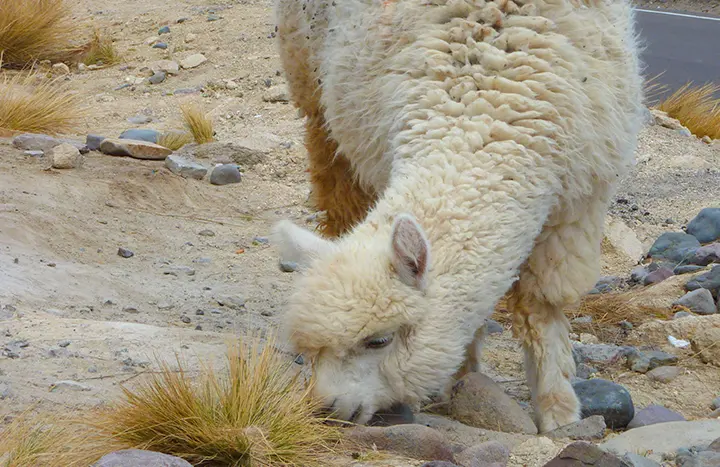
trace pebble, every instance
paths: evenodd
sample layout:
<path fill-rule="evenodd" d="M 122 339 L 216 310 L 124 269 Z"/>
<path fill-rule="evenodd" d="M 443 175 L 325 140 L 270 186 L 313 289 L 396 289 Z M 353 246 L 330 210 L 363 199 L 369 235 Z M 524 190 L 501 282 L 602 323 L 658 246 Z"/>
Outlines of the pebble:
<path fill-rule="evenodd" d="M 674 262 L 682 262 L 693 255 L 695 251 L 701 246 L 697 238 L 692 235 L 680 232 L 667 232 L 660 235 L 648 252 L 648 257 L 658 259 L 663 259 Z"/>
<path fill-rule="evenodd" d="M 221 18 L 219 15 L 212 13 L 207 16 L 207 21 L 210 22 L 217 21 L 221 19 Z"/>
<path fill-rule="evenodd" d="M 615 276 L 604 276 L 599 279 L 595 285 L 594 289 L 589 294 L 593 294 L 604 293 L 609 292 L 615 289 L 622 284 L 622 278 Z"/>
<path fill-rule="evenodd" d="M 92 134 L 88 134 L 86 137 L 86 145 L 90 151 L 96 151 L 100 149 L 100 145 L 105 138 L 104 136 Z"/>
<path fill-rule="evenodd" d="M 126 449 L 107 454 L 89 467 L 192 467 L 192 464 L 180 458 L 161 453 L 144 450 L 132 449 Z"/>
<path fill-rule="evenodd" d="M 485 327 L 488 334 L 500 334 L 504 332 L 504 328 L 501 324 L 494 320 L 490 319 L 486 319 L 485 322 Z"/>
<path fill-rule="evenodd" d="M 56 169 L 71 169 L 80 166 L 82 161 L 82 156 L 76 147 L 67 143 L 63 143 L 56 146 L 49 151 L 50 160 L 52 161 L 52 167 Z"/>
<path fill-rule="evenodd" d="M 70 74 L 70 68 L 64 63 L 56 63 L 52 65 L 51 69 L 53 74 L 57 74 L 66 75 Z"/>
<path fill-rule="evenodd" d="M 180 61 L 180 66 L 185 69 L 196 68 L 208 60 L 203 54 L 193 54 Z"/>
<path fill-rule="evenodd" d="M 151 36 L 145 40 L 145 42 L 147 45 L 151 45 L 155 43 L 159 40 L 159 37 L 157 36 Z"/>
<path fill-rule="evenodd" d="M 62 340 L 64 341 L 60 341 L 58 344 L 59 347 L 64 348 L 68 347 L 71 343 L 69 340 Z"/>
<path fill-rule="evenodd" d="M 453 454 L 444 437 L 437 431 L 424 425 L 416 424 L 406 424 L 387 427 L 374 427 L 358 426 L 353 428 L 347 433 L 349 440 L 378 450 L 389 451 L 414 459 L 424 460 L 429 459 L 451 461 L 455 460 Z"/>
<path fill-rule="evenodd" d="M 200 164 L 175 154 L 170 154 L 165 160 L 165 166 L 172 172 L 186 178 L 190 178 L 200 180 L 204 178 L 207 173 L 207 168 Z"/>
<path fill-rule="evenodd" d="M 238 183 L 242 180 L 242 176 L 236 164 L 221 164 L 214 167 L 210 175 L 210 183 L 214 185 L 224 185 Z"/>
<path fill-rule="evenodd" d="M 678 129 L 677 132 L 678 134 L 684 137 L 688 137 L 692 136 L 692 134 L 689 129 L 685 128 L 680 128 L 682 129 Z"/>
<path fill-rule="evenodd" d="M 128 129 L 120 134 L 119 139 L 127 139 L 140 141 L 144 141 L 152 143 L 157 143 L 157 141 L 160 136 L 160 132 L 156 130 L 152 129 Z"/>
<path fill-rule="evenodd" d="M 489 464 L 497 464 L 504 466 L 509 462 L 510 452 L 506 446 L 497 441 L 489 441 L 467 448 L 455 456 L 455 461 L 464 467 L 488 467 Z"/>
<path fill-rule="evenodd" d="M 169 26 L 162 26 L 158 31 L 158 35 L 169 34 L 170 32 L 170 30 Z"/>
<path fill-rule="evenodd" d="M 240 296 L 223 296 L 224 297 L 215 298 L 219 305 L 235 310 L 242 310 L 245 306 L 245 301 L 244 297 Z"/>
<path fill-rule="evenodd" d="M 127 307 L 123 307 L 122 311 L 126 313 L 135 314 L 139 313 L 139 309 L 133 306 L 125 306 Z"/>
<path fill-rule="evenodd" d="M 693 236 L 701 243 L 709 243 L 720 239 L 720 208 L 703 208 L 693 220 L 691 220 L 686 229 L 687 233 Z"/>
<path fill-rule="evenodd" d="M 661 366 L 667 366 L 677 364 L 678 358 L 674 355 L 672 355 L 665 352 L 652 350 L 644 351 L 637 350 L 630 353 L 627 360 L 628 366 L 631 370 L 641 373 L 646 373 L 651 370 Z"/>
<path fill-rule="evenodd" d="M 182 316 L 181 319 L 182 322 L 186 324 L 190 324 L 191 323 L 191 319 L 187 316 Z"/>
<path fill-rule="evenodd" d="M 582 379 L 588 379 L 594 374 L 598 373 L 597 369 L 593 367 L 583 363 L 576 364 L 576 377 Z"/>
<path fill-rule="evenodd" d="M 174 306 L 174 305 L 170 303 L 166 302 L 160 302 L 157 304 L 157 308 L 160 310 L 169 310 L 175 307 Z"/>
<path fill-rule="evenodd" d="M 582 344 L 573 342 L 572 347 L 573 356 L 577 365 L 581 363 L 592 364 L 611 365 L 618 362 L 629 354 L 632 348 L 627 347 L 622 347 L 610 344 Z"/>
<path fill-rule="evenodd" d="M 661 467 L 661 465 L 653 460 L 638 454 L 632 452 L 628 452 L 623 456 L 623 460 L 631 467 Z"/>
<path fill-rule="evenodd" d="M 8 383 L 0 383 L 0 400 L 4 400 L 9 399 L 13 397 L 13 393 Z"/>
<path fill-rule="evenodd" d="M 168 155 L 172 154 L 172 150 L 159 145 L 144 141 L 127 139 L 115 139 L 107 138 L 101 144 L 100 149 L 103 153 L 114 156 L 129 156 L 137 159 L 150 160 L 162 160 L 166 159 Z"/>
<path fill-rule="evenodd" d="M 565 447 L 555 458 L 554 458 L 543 467 L 581 467 L 585 466 L 600 467 L 626 467 L 622 460 L 613 454 L 603 451 L 593 444 L 585 441 L 577 441 Z"/>
<path fill-rule="evenodd" d="M 449 413 L 453 419 L 470 426 L 498 431 L 514 433 L 537 434 L 537 428 L 534 422 L 520 406 L 498 385 L 491 379 L 485 375 L 476 372 L 467 374 L 453 385 L 449 406 Z"/>
<path fill-rule="evenodd" d="M 143 115 L 139 114 L 141 115 L 136 115 L 128 118 L 127 121 L 130 123 L 140 125 L 152 122 L 152 117 L 145 115 Z"/>
<path fill-rule="evenodd" d="M 279 267 L 282 272 L 290 273 L 295 272 L 299 269 L 299 265 L 295 262 L 289 261 L 280 261 L 279 263 Z"/>
<path fill-rule="evenodd" d="M 49 152 L 54 147 L 62 143 L 58 140 L 50 136 L 42 134 L 26 133 L 14 137 L 12 143 L 14 147 L 24 150 L 39 150 L 45 152 Z"/>
<path fill-rule="evenodd" d="M 649 405 L 649 406 L 637 412 L 631 422 L 627 425 L 627 429 L 632 429 L 654 424 L 678 421 L 685 421 L 685 418 L 680 414 L 664 407 L 659 405 Z"/>
<path fill-rule="evenodd" d="M 630 393 L 622 386 L 610 381 L 598 378 L 592 379 L 573 383 L 573 387 L 580 401 L 582 417 L 586 418 L 593 415 L 602 415 L 607 426 L 612 429 L 622 429 L 631 421 L 635 414 L 634 405 Z"/>
<path fill-rule="evenodd" d="M 575 440 L 585 440 L 602 439 L 605 433 L 606 425 L 603 415 L 593 415 L 577 422 L 560 427 L 550 432 L 543 434 L 548 437 L 558 439 L 567 438 Z"/>
<path fill-rule="evenodd" d="M 711 408 L 714 410 L 720 409 L 720 397 L 716 397 L 711 403 Z"/>
<path fill-rule="evenodd" d="M 674 274 L 673 270 L 666 267 L 662 267 L 648 274 L 647 274 L 643 280 L 643 285 L 651 285 L 659 283 L 673 276 Z"/>
<path fill-rule="evenodd" d="M 715 314 L 717 310 L 712 294 L 709 290 L 700 288 L 689 292 L 672 304 L 682 306 L 690 310 L 691 312 L 702 315 L 708 315 Z"/>
<path fill-rule="evenodd" d="M 24 152 L 24 155 L 34 157 L 43 157 L 45 153 L 43 151 L 37 150 L 28 150 Z"/>
<path fill-rule="evenodd" d="M 716 299 L 720 290 L 720 266 L 714 266 L 711 270 L 692 279 L 685 286 L 686 290 L 691 291 L 703 288 L 709 290 Z"/>
<path fill-rule="evenodd" d="M 664 383 L 668 383 L 674 380 L 680 375 L 681 371 L 678 367 L 674 366 L 661 366 L 650 370 L 647 374 L 648 378 L 654 381 Z"/>
<path fill-rule="evenodd" d="M 168 44 L 164 42 L 157 42 L 151 46 L 153 47 L 151 48 L 163 49 L 163 50 L 168 48 Z"/>
<path fill-rule="evenodd" d="M 194 276 L 196 273 L 195 269 L 191 268 L 187 266 L 173 266 L 164 272 L 165 275 L 171 275 L 176 276 L 179 274 L 183 273 L 189 276 Z"/>
<path fill-rule="evenodd" d="M 188 33 L 185 37 L 185 39 L 184 39 L 186 43 L 190 43 L 196 40 L 197 36 L 197 35 L 192 33 Z"/>
<path fill-rule="evenodd" d="M 134 256 L 134 252 L 130 250 L 123 247 L 119 247 L 117 252 L 118 256 L 120 256 L 124 258 L 129 258 Z"/>
<path fill-rule="evenodd" d="M 199 236 L 212 237 L 213 237 L 216 235 L 214 231 L 207 229 L 205 229 L 197 233 Z"/>
<path fill-rule="evenodd" d="M 50 387 L 50 391 L 90 391 L 92 388 L 89 386 L 75 381 L 69 380 L 61 380 L 53 383 Z"/>
<path fill-rule="evenodd" d="M 262 96 L 263 101 L 268 102 L 274 103 L 279 102 L 288 102 L 289 98 L 287 88 L 284 86 L 273 86 L 268 89 Z"/>
<path fill-rule="evenodd" d="M 152 63 L 150 67 L 153 73 L 164 72 L 171 75 L 175 75 L 179 74 L 179 65 L 176 61 L 168 60 L 159 60 L 153 63 Z"/>
<path fill-rule="evenodd" d="M 157 71 L 159 72 L 155 72 L 152 76 L 148 78 L 148 82 L 151 84 L 159 84 L 165 81 L 167 74 L 163 71 Z"/>
<path fill-rule="evenodd" d="M 685 311 L 679 311 L 674 314 L 673 319 L 680 319 L 690 317 L 694 316 L 690 313 Z"/>

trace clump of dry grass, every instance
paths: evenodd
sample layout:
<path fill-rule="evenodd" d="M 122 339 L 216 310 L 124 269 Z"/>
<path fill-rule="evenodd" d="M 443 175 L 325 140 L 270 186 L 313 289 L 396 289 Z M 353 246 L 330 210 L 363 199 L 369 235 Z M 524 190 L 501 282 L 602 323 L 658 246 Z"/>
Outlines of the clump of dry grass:
<path fill-rule="evenodd" d="M 174 151 L 178 150 L 184 146 L 193 142 L 194 141 L 193 137 L 190 133 L 181 131 L 171 131 L 161 134 L 156 143 Z"/>
<path fill-rule="evenodd" d="M 95 29 L 92 37 L 86 46 L 82 58 L 83 63 L 87 65 L 112 65 L 118 63 L 120 60 L 120 56 L 111 39 L 102 35 L 97 29 Z"/>
<path fill-rule="evenodd" d="M 720 85 L 710 84 L 694 87 L 689 82 L 657 105 L 658 109 L 665 112 L 670 116 L 678 120 L 695 135 L 700 138 L 707 136 L 713 139 L 720 139 L 720 97 Z"/>
<path fill-rule="evenodd" d="M 86 109 L 83 105 L 81 96 L 69 90 L 65 82 L 61 79 L 48 79 L 41 76 L 36 72 L 20 72 L 11 76 L 4 73 L 0 74 L 0 129 L 15 131 L 55 134 L 73 130 L 79 124 L 86 113 Z"/>
<path fill-rule="evenodd" d="M 209 367 L 204 369 L 194 385 L 183 370 L 173 371 L 163 363 L 162 370 L 134 390 L 124 390 L 126 399 L 102 415 L 94 427 L 128 446 L 171 454 L 195 463 L 214 462 L 230 466 L 320 466 L 319 455 L 330 453 L 333 443 L 340 440 L 340 431 L 315 415 L 318 411 L 318 402 L 311 399 L 309 391 L 291 372 L 292 361 L 287 361 L 274 350 L 272 338 L 261 351 L 259 339 L 254 339 L 252 343 L 231 347 L 228 353 L 228 376 L 220 377 Z"/>
<path fill-rule="evenodd" d="M 78 26 L 72 15 L 71 6 L 64 0 L 1 0 L 0 5 L 0 51 L 4 56 L 5 65 L 22 66 L 36 60 L 66 61 L 76 55 L 80 49 L 75 42 L 78 32 Z"/>
<path fill-rule="evenodd" d="M 214 141 L 213 123 L 209 115 L 204 112 L 200 107 L 195 104 L 185 104 L 180 107 L 186 126 L 193 136 L 196 143 L 201 144 L 208 143 Z"/>

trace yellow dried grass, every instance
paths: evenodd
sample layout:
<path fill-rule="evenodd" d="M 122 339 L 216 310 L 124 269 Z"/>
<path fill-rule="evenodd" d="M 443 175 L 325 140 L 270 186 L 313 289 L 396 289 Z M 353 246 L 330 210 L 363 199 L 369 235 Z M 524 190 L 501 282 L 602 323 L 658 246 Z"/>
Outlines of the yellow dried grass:
<path fill-rule="evenodd" d="M 89 42 L 85 45 L 82 60 L 85 65 L 101 65 L 108 66 L 120 62 L 121 58 L 111 38 L 103 36 L 96 28 Z"/>
<path fill-rule="evenodd" d="M 720 139 L 720 90 L 720 85 L 708 83 L 701 86 L 694 86 L 688 83 L 658 104 L 657 109 L 665 112 L 671 117 L 676 119 L 696 136 L 701 138 L 707 136 L 713 139 Z"/>
<path fill-rule="evenodd" d="M 202 110 L 197 104 L 183 104 L 180 107 L 186 127 L 191 133 L 196 143 L 201 144 L 208 143 L 214 141 L 214 133 L 212 120 L 209 115 Z"/>
<path fill-rule="evenodd" d="M 184 146 L 193 142 L 194 140 L 193 136 L 189 133 L 180 131 L 171 131 L 161 134 L 156 143 L 174 151 L 178 150 Z"/>

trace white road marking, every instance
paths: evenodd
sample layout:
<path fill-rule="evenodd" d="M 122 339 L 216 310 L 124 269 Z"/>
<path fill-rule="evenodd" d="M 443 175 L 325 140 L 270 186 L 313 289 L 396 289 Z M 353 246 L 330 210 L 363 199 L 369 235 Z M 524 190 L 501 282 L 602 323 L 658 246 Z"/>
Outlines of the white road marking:
<path fill-rule="evenodd" d="M 701 19 L 713 21 L 720 21 L 720 17 L 712 17 L 695 15 L 670 12 L 656 10 L 638 9 L 636 7 L 635 11 L 646 13 L 659 14 L 673 16 L 686 17 L 688 18 Z"/>

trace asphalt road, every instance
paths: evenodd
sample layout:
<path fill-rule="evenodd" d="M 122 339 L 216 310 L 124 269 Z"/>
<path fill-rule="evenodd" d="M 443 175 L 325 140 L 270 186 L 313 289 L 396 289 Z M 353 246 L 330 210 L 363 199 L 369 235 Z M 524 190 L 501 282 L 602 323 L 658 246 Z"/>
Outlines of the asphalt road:
<path fill-rule="evenodd" d="M 689 81 L 699 85 L 710 81 L 720 85 L 720 17 L 705 16 L 682 12 L 674 12 L 637 9 L 636 18 L 641 37 L 644 42 L 645 49 L 641 57 L 646 66 L 645 77 L 650 78 L 664 72 L 662 76 L 653 81 L 667 86 L 667 92 L 673 92 Z"/>

